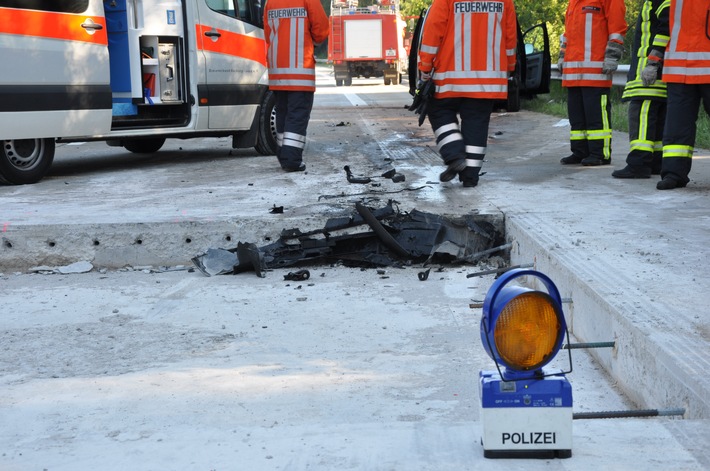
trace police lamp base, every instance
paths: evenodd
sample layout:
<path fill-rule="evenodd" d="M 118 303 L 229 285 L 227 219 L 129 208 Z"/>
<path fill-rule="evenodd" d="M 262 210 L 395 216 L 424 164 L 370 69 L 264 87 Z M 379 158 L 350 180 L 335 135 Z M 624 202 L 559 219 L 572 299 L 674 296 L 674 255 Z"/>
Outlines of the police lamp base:
<path fill-rule="evenodd" d="M 571 385 L 563 374 L 559 374 L 532 380 L 503 381 L 497 372 L 481 371 L 479 378 L 481 404 L 482 442 L 485 458 L 569 458 L 572 454 L 572 394 Z"/>

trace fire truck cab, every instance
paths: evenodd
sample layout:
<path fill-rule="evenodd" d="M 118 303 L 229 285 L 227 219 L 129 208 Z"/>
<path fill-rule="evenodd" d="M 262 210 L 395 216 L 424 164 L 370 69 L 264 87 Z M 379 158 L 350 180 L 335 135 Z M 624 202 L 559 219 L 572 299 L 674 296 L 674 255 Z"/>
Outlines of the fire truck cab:
<path fill-rule="evenodd" d="M 274 122 L 274 99 L 269 90 L 260 0 L 0 0 L 0 99 L 0 182 L 11 184 L 36 183 L 47 173 L 53 161 L 55 142 L 102 140 L 136 153 L 150 153 L 159 150 L 167 138 L 216 137 L 232 136 L 233 148 L 255 147 L 260 154 L 273 154 L 276 149 Z"/>

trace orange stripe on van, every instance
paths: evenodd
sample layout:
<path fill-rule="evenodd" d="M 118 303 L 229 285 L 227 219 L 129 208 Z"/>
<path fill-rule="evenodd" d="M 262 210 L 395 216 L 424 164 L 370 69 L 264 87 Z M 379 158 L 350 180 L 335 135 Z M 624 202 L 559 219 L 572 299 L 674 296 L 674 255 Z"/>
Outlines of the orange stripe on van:
<path fill-rule="evenodd" d="M 78 41 L 108 45 L 105 18 L 103 17 L 40 11 L 26 10 L 7 8 L 0 8 L 0 34 L 41 37 L 73 41 Z M 90 18 L 103 27 L 91 34 L 80 25 Z"/>
<path fill-rule="evenodd" d="M 223 30 L 218 30 L 212 27 L 198 24 L 197 27 L 198 47 L 206 51 L 220 53 L 238 57 L 254 61 L 266 66 L 266 44 L 264 39 L 245 35 Z M 222 35 L 217 41 L 213 41 L 210 37 L 204 35 L 204 32 L 215 30 Z"/>

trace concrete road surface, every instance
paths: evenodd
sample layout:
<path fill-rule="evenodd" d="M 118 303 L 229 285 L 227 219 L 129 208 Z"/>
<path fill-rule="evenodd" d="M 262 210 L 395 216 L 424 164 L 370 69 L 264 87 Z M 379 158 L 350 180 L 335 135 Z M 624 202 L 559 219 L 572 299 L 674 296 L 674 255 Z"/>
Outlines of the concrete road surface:
<path fill-rule="evenodd" d="M 416 126 L 415 116 L 403 108 L 411 101 L 405 87 L 355 80 L 352 87 L 338 87 L 322 68 L 305 157 L 306 173 L 282 173 L 273 157 L 230 148 L 227 138 L 170 142 L 156 155 L 138 156 L 98 143 L 60 146 L 52 174 L 36 185 L 1 188 L 0 294 L 6 308 L 0 318 L 0 470 L 120 470 L 269 470 L 660 469 L 710 469 L 710 388 L 708 380 L 708 256 L 710 152 L 697 150 L 689 187 L 664 193 L 655 189 L 655 180 L 612 180 L 610 168 L 561 167 L 558 158 L 567 155 L 569 129 L 561 119 L 527 112 L 493 114 L 485 173 L 478 188 L 464 189 L 458 182 L 438 183 L 440 165 L 430 128 Z M 563 307 L 576 342 L 615 341 L 615 348 L 573 352 L 574 411 L 685 408 L 685 416 L 637 419 L 574 420 L 572 458 L 564 460 L 490 460 L 482 457 L 477 374 L 495 367 L 479 343 L 479 305 L 494 276 L 466 277 L 470 272 L 507 264 L 530 264 L 552 278 L 567 301 Z M 392 199 L 403 212 L 415 209 L 450 216 L 475 215 L 499 221 L 511 248 L 507 258 L 496 257 L 483 265 L 437 266 L 424 283 L 416 277 L 422 266 L 362 270 L 333 263 L 310 265 L 311 279 L 301 282 L 283 280 L 289 269 L 276 269 L 259 278 L 252 273 L 208 277 L 190 270 L 190 258 L 212 247 L 233 247 L 240 241 L 264 245 L 275 241 L 283 228 L 316 229 L 330 217 L 353 214 L 355 201 L 377 206 Z M 392 167 L 407 177 L 404 183 L 374 177 L 375 185 L 348 184 L 343 165 L 362 175 L 375 176 Z M 613 168 L 622 168 L 629 136 L 614 133 Z M 93 266 L 89 273 L 57 274 L 57 267 L 78 267 L 77 262 Z M 271 213 L 272 206 L 284 206 L 284 214 Z"/>

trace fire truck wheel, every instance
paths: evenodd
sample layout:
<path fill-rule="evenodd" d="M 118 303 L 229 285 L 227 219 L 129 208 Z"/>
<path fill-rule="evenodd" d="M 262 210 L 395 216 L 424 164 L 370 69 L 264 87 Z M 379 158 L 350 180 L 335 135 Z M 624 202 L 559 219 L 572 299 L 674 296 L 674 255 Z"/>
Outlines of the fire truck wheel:
<path fill-rule="evenodd" d="M 345 86 L 351 86 L 352 84 L 352 77 L 347 77 L 344 82 Z"/>
<path fill-rule="evenodd" d="M 277 150 L 276 131 L 276 97 L 271 90 L 266 92 L 261 110 L 259 125 L 259 132 L 256 147 L 257 152 L 263 155 L 275 155 Z"/>
<path fill-rule="evenodd" d="M 42 139 L 3 140 L 0 152 L 0 182 L 10 184 L 30 184 L 38 182 L 45 176 L 52 164 L 55 151 L 55 140 L 50 138 Z"/>
<path fill-rule="evenodd" d="M 391 79 L 389 78 L 384 78 L 384 85 L 388 86 L 389 85 L 392 83 Z"/>
<path fill-rule="evenodd" d="M 124 148 L 129 151 L 134 153 L 143 154 L 153 153 L 158 151 L 162 147 L 165 142 L 166 138 L 146 138 L 142 139 L 129 140 L 124 142 Z"/>
<path fill-rule="evenodd" d="M 336 87 L 342 86 L 343 84 L 343 80 L 341 79 L 336 79 Z"/>

